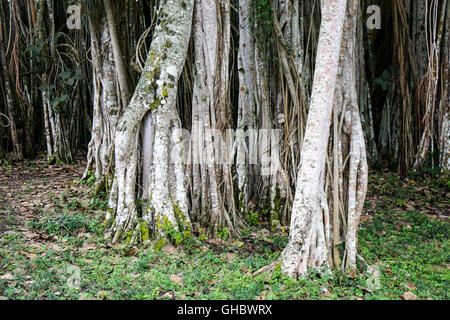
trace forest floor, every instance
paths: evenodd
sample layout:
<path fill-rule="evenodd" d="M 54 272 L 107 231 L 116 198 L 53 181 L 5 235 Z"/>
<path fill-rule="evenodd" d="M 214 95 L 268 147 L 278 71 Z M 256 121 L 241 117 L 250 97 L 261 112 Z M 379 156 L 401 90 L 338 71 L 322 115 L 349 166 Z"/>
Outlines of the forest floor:
<path fill-rule="evenodd" d="M 107 202 L 101 195 L 92 197 L 89 186 L 80 182 L 84 166 L 83 160 L 73 165 L 49 166 L 44 159 L 12 163 L 0 158 L 0 299 L 282 299 L 447 299 L 450 285 L 449 261 L 450 247 L 449 235 L 450 197 L 450 182 L 413 175 L 404 180 L 387 171 L 375 171 L 370 174 L 368 196 L 359 231 L 359 252 L 361 256 L 357 275 L 353 277 L 337 272 L 324 275 L 312 270 L 308 278 L 296 280 L 285 277 L 277 270 L 271 275 L 263 274 L 253 277 L 252 272 L 276 259 L 287 242 L 287 228 L 274 227 L 251 217 L 252 226 L 245 230 L 241 239 L 229 239 L 225 233 L 220 240 L 200 237 L 185 244 L 183 249 L 173 247 L 157 252 L 148 244 L 137 247 L 125 244 L 110 245 L 104 238 L 103 223 Z"/>

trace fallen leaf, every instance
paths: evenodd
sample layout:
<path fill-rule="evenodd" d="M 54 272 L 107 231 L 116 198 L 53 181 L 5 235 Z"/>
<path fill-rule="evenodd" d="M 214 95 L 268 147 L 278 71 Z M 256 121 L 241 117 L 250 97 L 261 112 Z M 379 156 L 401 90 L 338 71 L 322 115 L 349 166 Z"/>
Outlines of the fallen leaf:
<path fill-rule="evenodd" d="M 31 232 L 23 232 L 22 234 L 27 238 L 31 239 L 38 238 L 39 236 L 38 234 Z"/>
<path fill-rule="evenodd" d="M 233 261 L 236 257 L 234 253 L 228 253 L 227 252 L 226 257 L 230 262 Z"/>
<path fill-rule="evenodd" d="M 165 294 L 160 297 L 163 298 L 167 298 L 171 300 L 173 300 L 174 296 L 175 295 L 171 292 L 166 292 Z"/>
<path fill-rule="evenodd" d="M 223 280 L 221 279 L 217 279 L 219 280 L 211 281 L 209 282 L 211 286 L 213 286 L 221 282 Z"/>
<path fill-rule="evenodd" d="M 366 216 L 361 216 L 360 221 L 363 222 L 371 221 L 373 218 L 373 216 L 369 215 L 364 215 Z"/>
<path fill-rule="evenodd" d="M 406 281 L 405 285 L 409 290 L 413 290 L 417 289 L 417 287 L 414 283 L 407 281 Z"/>
<path fill-rule="evenodd" d="M 25 273 L 26 273 L 24 269 L 20 268 L 18 268 L 14 270 L 14 273 L 17 275 L 25 275 Z"/>
<path fill-rule="evenodd" d="M 174 274 L 173 273 L 170 279 L 172 282 L 177 283 L 182 286 L 183 286 L 183 282 L 182 278 Z"/>
<path fill-rule="evenodd" d="M 266 300 L 267 294 L 266 292 L 263 292 L 261 295 L 256 297 L 255 300 Z"/>
<path fill-rule="evenodd" d="M 7 273 L 4 275 L 0 276 L 0 279 L 5 280 L 12 280 L 14 279 L 14 275 L 10 274 L 12 273 Z"/>
<path fill-rule="evenodd" d="M 164 252 L 172 255 L 177 254 L 179 253 L 176 247 L 169 243 L 166 243 L 163 248 L 163 250 Z"/>
<path fill-rule="evenodd" d="M 402 296 L 403 299 L 406 300 L 416 300 L 417 298 L 417 296 L 413 293 L 409 291 L 407 292 L 405 292 Z"/>
<path fill-rule="evenodd" d="M 92 236 L 88 233 L 79 233 L 77 236 L 77 238 L 84 238 L 82 237 L 86 238 L 90 238 Z"/>
<path fill-rule="evenodd" d="M 222 242 L 222 240 L 218 239 L 210 239 L 207 241 L 211 244 L 216 245 L 220 245 Z"/>

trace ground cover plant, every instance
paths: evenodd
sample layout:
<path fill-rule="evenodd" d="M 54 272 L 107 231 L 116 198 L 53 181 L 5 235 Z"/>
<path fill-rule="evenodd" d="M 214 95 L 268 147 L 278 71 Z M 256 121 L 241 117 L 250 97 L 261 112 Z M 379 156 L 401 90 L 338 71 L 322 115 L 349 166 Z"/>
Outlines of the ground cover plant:
<path fill-rule="evenodd" d="M 5 162 L 1 167 L 2 178 L 0 182 L 0 218 L 2 234 L 0 241 L 0 297 L 4 299 L 262 299 L 447 299 L 450 281 L 449 264 L 450 245 L 448 216 L 450 206 L 448 182 L 433 178 L 419 179 L 414 176 L 403 179 L 387 171 L 374 171 L 370 173 L 369 192 L 358 236 L 358 271 L 355 278 L 340 272 L 324 273 L 310 270 L 307 277 L 296 280 L 283 275 L 278 268 L 271 274 L 262 273 L 254 277 L 254 272 L 277 258 L 287 243 L 287 231 L 275 224 L 253 219 L 241 240 L 228 237 L 211 239 L 192 234 L 192 241 L 158 251 L 149 244 L 137 247 L 122 243 L 111 245 L 104 237 L 105 196 L 92 196 L 89 185 L 83 184 L 75 177 L 83 166 L 49 166 L 42 160 L 12 168 Z M 36 193 L 47 195 L 37 198 Z"/>

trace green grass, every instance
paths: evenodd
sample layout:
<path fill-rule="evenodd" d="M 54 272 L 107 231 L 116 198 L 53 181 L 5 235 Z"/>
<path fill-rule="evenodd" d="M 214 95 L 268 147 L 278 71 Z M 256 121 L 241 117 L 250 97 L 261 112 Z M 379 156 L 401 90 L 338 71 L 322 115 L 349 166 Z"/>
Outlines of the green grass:
<path fill-rule="evenodd" d="M 218 245 L 202 240 L 177 253 L 158 252 L 146 245 L 136 248 L 124 244 L 110 245 L 102 237 L 102 215 L 94 215 L 95 210 L 103 208 L 104 200 L 96 198 L 81 211 L 81 203 L 72 199 L 59 204 L 58 210 L 52 214 L 43 212 L 36 220 L 29 223 L 29 229 L 52 236 L 49 240 L 37 240 L 30 246 L 30 240 L 17 230 L 3 234 L 0 240 L 0 296 L 15 299 L 252 299 L 259 297 L 267 299 L 400 299 L 405 292 L 411 291 L 420 299 L 447 299 L 449 286 L 449 224 L 433 218 L 420 210 L 407 210 L 403 207 L 414 201 L 422 205 L 432 204 L 441 205 L 447 203 L 445 186 L 434 193 L 421 192 L 426 182 L 406 183 L 394 175 L 373 175 L 370 181 L 371 200 L 366 205 L 374 214 L 373 219 L 360 224 L 358 245 L 360 254 L 370 266 L 379 266 L 381 272 L 379 289 L 370 289 L 367 281 L 369 277 L 364 264 L 360 263 L 357 278 L 351 278 L 339 272 L 324 274 L 311 270 L 308 278 L 295 280 L 282 275 L 278 269 L 271 275 L 264 274 L 254 277 L 251 273 L 270 263 L 279 255 L 287 240 L 281 233 L 269 235 L 269 242 L 254 238 L 252 244 L 257 253 L 251 253 L 242 245 L 233 245 L 233 240 L 224 241 Z M 80 285 L 74 286 L 73 270 L 79 271 Z M 256 232 L 261 228 L 255 220 L 254 225 L 246 233 Z M 174 276 L 181 277 L 182 283 L 173 280 Z"/>
<path fill-rule="evenodd" d="M 364 226 L 360 229 L 359 250 L 361 254 L 367 261 L 381 266 L 383 287 L 378 292 L 379 297 L 396 297 L 409 290 L 405 287 L 406 282 L 412 283 L 418 288 L 412 291 L 420 298 L 447 299 L 450 280 L 450 275 L 448 270 L 450 247 L 448 239 L 450 232 L 448 223 L 432 220 L 426 215 L 416 211 L 402 212 L 396 212 L 392 209 L 388 209 L 381 213 L 377 214 L 371 223 Z"/>
<path fill-rule="evenodd" d="M 93 219 L 89 216 L 81 213 L 75 212 L 75 213 L 66 211 L 68 210 L 63 210 L 63 212 L 51 214 L 52 215 L 45 215 L 45 217 L 31 221 L 28 224 L 29 227 L 33 228 L 51 235 L 72 235 L 81 229 L 90 233 L 95 232 L 100 229 L 102 225 L 97 219 Z"/>

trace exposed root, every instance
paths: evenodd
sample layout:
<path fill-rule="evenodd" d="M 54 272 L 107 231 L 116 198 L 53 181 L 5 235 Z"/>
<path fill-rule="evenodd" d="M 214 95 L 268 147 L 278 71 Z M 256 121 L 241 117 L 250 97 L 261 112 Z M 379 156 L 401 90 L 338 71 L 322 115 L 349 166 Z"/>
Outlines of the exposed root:
<path fill-rule="evenodd" d="M 273 262 L 270 264 L 263 267 L 252 273 L 252 276 L 255 277 L 261 274 L 266 273 L 271 276 L 272 276 L 276 269 L 280 267 L 282 262 L 280 257 Z"/>

